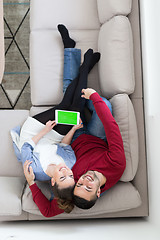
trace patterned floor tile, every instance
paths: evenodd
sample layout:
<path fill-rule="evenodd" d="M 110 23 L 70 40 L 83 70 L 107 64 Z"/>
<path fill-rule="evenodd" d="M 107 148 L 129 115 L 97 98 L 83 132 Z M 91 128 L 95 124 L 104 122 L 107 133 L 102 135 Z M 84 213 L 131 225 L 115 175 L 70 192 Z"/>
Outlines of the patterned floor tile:
<path fill-rule="evenodd" d="M 28 81 L 26 85 L 26 86 L 22 92 L 21 96 L 18 100 L 15 106 L 15 109 L 28 109 L 28 110 L 30 109 L 32 104 L 31 105 L 30 92 L 30 82 Z"/>
<path fill-rule="evenodd" d="M 0 108 L 30 109 L 31 105 L 30 94 L 29 69 L 29 22 L 30 0 L 4 0 L 4 24 L 5 46 L 5 70 L 4 77 L 2 83 L 0 87 Z"/>
<path fill-rule="evenodd" d="M 8 109 L 9 107 L 9 110 L 12 106 L 9 101 L 6 95 L 5 94 L 5 93 L 1 86 L 0 87 L 0 108 L 3 109 Z"/>
<path fill-rule="evenodd" d="M 23 57 L 19 51 L 18 52 L 17 45 L 14 43 L 16 42 L 13 42 L 10 47 L 5 57 L 5 73 L 20 72 L 27 72 L 29 71 L 28 67 L 25 62 Z"/>

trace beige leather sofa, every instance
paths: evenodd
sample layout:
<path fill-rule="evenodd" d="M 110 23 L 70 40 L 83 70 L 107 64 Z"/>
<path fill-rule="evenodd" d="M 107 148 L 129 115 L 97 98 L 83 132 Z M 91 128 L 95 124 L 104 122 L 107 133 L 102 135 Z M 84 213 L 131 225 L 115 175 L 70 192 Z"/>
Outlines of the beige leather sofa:
<path fill-rule="evenodd" d="M 88 210 L 84 210 L 76 208 L 69 214 L 62 214 L 48 219 L 74 219 L 97 218 L 132 217 L 143 217 L 148 216 L 148 200 L 147 177 L 146 155 L 145 144 L 145 125 L 143 111 L 143 96 L 140 39 L 139 5 L 138 0 L 67 0 L 45 0 L 31 0 L 30 43 L 31 91 L 31 98 L 33 106 L 30 111 L 26 110 L 0 110 L 1 127 L 0 134 L 1 143 L 0 148 L 1 155 L 0 160 L 1 164 L 0 173 L 0 220 L 46 220 L 39 211 L 32 199 L 31 193 L 23 175 L 22 165 L 18 163 L 15 157 L 9 132 L 11 128 L 17 125 L 22 124 L 28 115 L 32 115 L 59 103 L 62 98 L 63 50 L 63 46 L 57 28 L 57 23 L 63 23 L 69 28 L 71 35 L 77 42 L 76 48 L 81 48 L 83 54 L 89 47 L 101 52 L 101 58 L 99 63 L 90 74 L 88 82 L 88 86 L 97 90 L 101 95 L 110 99 L 113 107 L 113 114 L 120 128 L 124 144 L 127 164 L 125 172 L 117 184 L 100 197 L 94 207 Z M 50 199 L 50 190 L 47 183 L 37 183 L 45 195 Z"/>
<path fill-rule="evenodd" d="M 0 84 L 1 84 L 3 76 L 4 70 L 4 30 L 3 15 L 3 1 L 0 1 Z"/>

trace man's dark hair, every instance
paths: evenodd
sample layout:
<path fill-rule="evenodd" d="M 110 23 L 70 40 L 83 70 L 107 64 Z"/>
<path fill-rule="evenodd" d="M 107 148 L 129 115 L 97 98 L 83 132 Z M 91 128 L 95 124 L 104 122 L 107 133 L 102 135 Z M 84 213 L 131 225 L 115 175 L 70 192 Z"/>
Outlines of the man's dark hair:
<path fill-rule="evenodd" d="M 96 202 L 98 197 L 96 196 L 98 195 L 94 196 L 94 198 L 89 201 L 85 199 L 75 195 L 73 195 L 73 203 L 78 207 L 82 209 L 89 209 L 94 206 L 94 205 Z"/>

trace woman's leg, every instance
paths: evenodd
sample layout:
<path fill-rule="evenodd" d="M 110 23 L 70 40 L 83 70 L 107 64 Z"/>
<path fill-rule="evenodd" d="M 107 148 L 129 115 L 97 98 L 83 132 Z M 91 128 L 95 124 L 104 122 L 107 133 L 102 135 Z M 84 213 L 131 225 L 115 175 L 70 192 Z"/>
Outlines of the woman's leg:
<path fill-rule="evenodd" d="M 72 81 L 72 82 L 68 87 L 60 104 L 50 109 L 35 115 L 32 117 L 34 118 L 40 122 L 44 124 L 46 124 L 47 121 L 51 120 L 55 120 L 55 110 L 58 109 L 65 110 L 69 110 L 69 109 L 71 105 L 73 100 L 73 96 L 78 83 L 78 76 L 77 78 Z"/>
<path fill-rule="evenodd" d="M 85 54 L 84 57 L 84 61 L 80 68 L 79 75 L 76 79 L 74 79 L 68 87 L 60 104 L 46 111 L 41 113 L 34 116 L 33 117 L 39 121 L 44 124 L 49 120 L 54 120 L 55 118 L 55 111 L 56 109 L 78 111 L 82 111 L 84 107 L 85 102 L 85 98 L 81 98 L 81 92 L 82 88 L 86 88 L 87 86 L 88 70 L 89 72 L 91 60 L 93 55 L 93 50 L 89 49 Z M 71 126 L 65 125 L 58 125 L 54 127 L 55 131 L 59 132 L 60 134 L 65 135 L 71 128 Z"/>
<path fill-rule="evenodd" d="M 73 98 L 73 94 L 75 91 L 76 85 L 77 87 L 78 78 L 74 79 L 67 89 L 63 98 L 62 102 L 58 105 L 48 110 L 38 114 L 32 117 L 34 118 L 40 122 L 44 124 L 46 124 L 47 121 L 51 120 L 55 120 L 55 111 L 56 109 L 63 110 L 70 110 L 70 107 L 72 103 Z M 58 133 L 62 135 L 66 135 L 72 127 L 73 126 L 67 125 L 59 124 L 61 125 L 56 125 L 54 128 L 54 130 L 58 132 Z"/>
<path fill-rule="evenodd" d="M 93 67 L 96 64 L 100 57 L 97 53 L 93 55 L 93 51 L 94 50 L 90 49 L 85 53 L 84 57 L 84 61 L 80 68 L 79 72 L 79 76 L 71 82 L 71 83 L 68 87 L 60 104 L 55 107 L 34 116 L 34 118 L 44 124 L 49 120 L 54 120 L 55 118 L 55 110 L 57 109 L 66 110 L 79 111 L 82 113 L 85 103 L 85 99 L 81 97 L 81 91 L 82 89 L 87 87 L 87 83 L 88 73 Z M 64 135 L 70 130 L 72 126 L 64 125 L 58 125 L 54 127 L 54 130 L 58 132 L 63 135 Z M 83 120 L 83 116 L 81 116 L 82 118 Z"/>
<path fill-rule="evenodd" d="M 90 49 L 85 53 L 84 57 L 84 61 L 79 70 L 79 80 L 77 86 L 75 90 L 75 95 L 74 93 L 73 101 L 71 107 L 72 108 L 78 111 L 82 112 L 82 111 L 84 108 L 85 103 L 85 99 L 81 97 L 82 92 L 81 92 L 83 88 L 87 88 L 88 73 L 89 73 L 92 60 L 93 56 L 93 51 L 94 50 Z"/>

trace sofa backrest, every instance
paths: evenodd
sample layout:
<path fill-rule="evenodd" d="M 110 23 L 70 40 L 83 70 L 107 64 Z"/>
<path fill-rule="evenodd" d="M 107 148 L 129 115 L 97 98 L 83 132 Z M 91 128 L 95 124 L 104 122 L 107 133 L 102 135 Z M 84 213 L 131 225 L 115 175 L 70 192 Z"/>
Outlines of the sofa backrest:
<path fill-rule="evenodd" d="M 114 17 L 114 16 L 121 15 L 126 16 L 131 12 L 132 4 L 132 0 L 97 0 L 97 4 L 99 19 L 101 24 L 103 24 L 107 21 Z"/>
<path fill-rule="evenodd" d="M 34 0 L 36 1 L 31 1 L 31 27 L 31 31 L 38 30 L 57 30 L 56 27 L 59 23 L 63 23 L 67 26 L 68 26 L 70 30 L 88 30 L 88 29 L 92 30 L 99 29 L 100 25 L 97 8 L 97 0 L 69 0 L 65 1 L 61 0 L 45 0 L 45 2 L 42 0 Z M 45 6 L 42 8 L 43 4 Z M 32 14 L 33 10 L 34 14 Z M 50 10 L 52 9 L 53 11 Z"/>
<path fill-rule="evenodd" d="M 75 0 L 63 1 L 63 4 L 60 4 L 61 0 L 51 1 L 53 0 L 46 0 L 43 8 L 44 0 L 31 1 L 31 21 L 30 26 L 31 30 L 30 47 L 31 85 L 31 98 L 33 106 L 45 106 L 58 104 L 61 100 L 63 95 L 62 90 L 63 64 L 63 46 L 60 35 L 57 30 L 57 24 L 62 23 L 68 27 L 72 38 L 74 38 L 76 42 L 76 47 L 82 49 L 82 55 L 89 48 L 93 48 L 94 51 L 100 51 L 101 55 L 101 60 L 89 75 L 88 86 L 96 89 L 99 93 L 105 97 L 110 98 L 116 94 L 121 93 L 125 93 L 129 94 L 133 93 L 135 84 L 134 75 L 133 52 L 132 34 L 129 20 L 126 16 L 130 13 L 132 0 L 86 0 Z M 69 8 L 72 4 L 73 8 Z M 49 11 L 49 9 L 53 9 L 53 11 Z"/>

